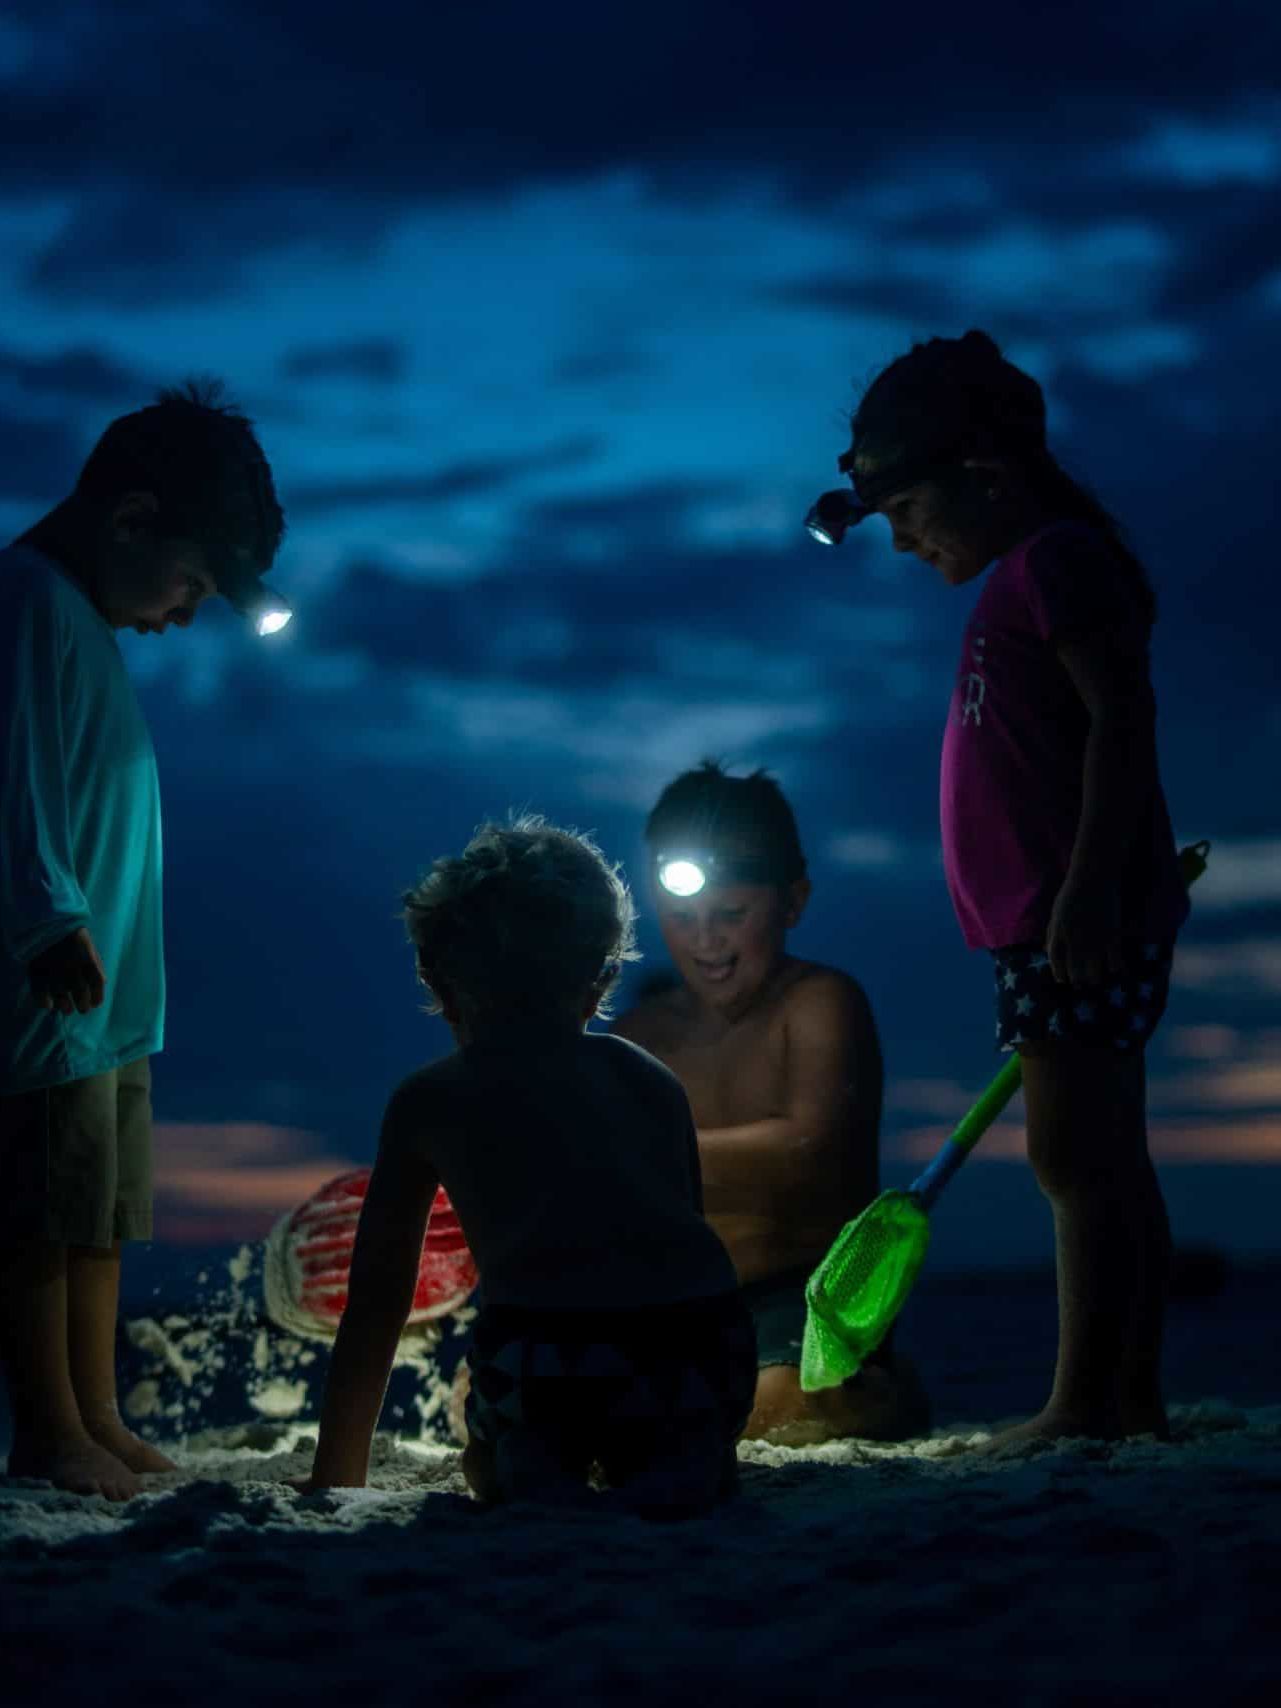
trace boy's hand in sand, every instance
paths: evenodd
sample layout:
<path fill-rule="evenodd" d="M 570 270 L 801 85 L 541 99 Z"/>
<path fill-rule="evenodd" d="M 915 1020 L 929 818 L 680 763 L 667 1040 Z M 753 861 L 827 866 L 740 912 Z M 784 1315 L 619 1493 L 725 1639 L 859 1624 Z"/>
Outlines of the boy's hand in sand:
<path fill-rule="evenodd" d="M 83 1014 L 101 1005 L 107 980 L 104 968 L 87 927 L 83 926 L 33 959 L 28 968 L 33 997 L 40 1007 L 67 1015 L 74 1011 Z"/>

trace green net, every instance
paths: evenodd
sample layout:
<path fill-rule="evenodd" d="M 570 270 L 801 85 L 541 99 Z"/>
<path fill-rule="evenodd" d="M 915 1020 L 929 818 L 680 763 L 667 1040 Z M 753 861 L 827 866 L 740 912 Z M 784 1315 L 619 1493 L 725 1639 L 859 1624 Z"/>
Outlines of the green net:
<path fill-rule="evenodd" d="M 884 1193 L 844 1228 L 806 1285 L 807 1315 L 802 1346 L 800 1387 L 808 1392 L 838 1385 L 856 1373 L 870 1353 L 880 1345 L 908 1295 L 925 1258 L 929 1237 L 928 1215 L 909 1192 L 891 1190 Z"/>

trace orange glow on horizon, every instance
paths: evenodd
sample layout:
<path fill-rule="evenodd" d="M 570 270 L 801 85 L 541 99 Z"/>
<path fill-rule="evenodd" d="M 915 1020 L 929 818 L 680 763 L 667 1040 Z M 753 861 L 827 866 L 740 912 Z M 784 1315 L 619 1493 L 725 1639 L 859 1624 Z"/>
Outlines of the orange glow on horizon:
<path fill-rule="evenodd" d="M 1149 1142 L 1152 1159 L 1158 1163 L 1189 1164 L 1260 1164 L 1281 1165 L 1281 1116 L 1265 1116 L 1237 1121 L 1209 1121 L 1194 1117 L 1160 1118 L 1149 1122 Z M 980 1142 L 972 1160 L 1005 1161 L 1026 1161 L 1025 1129 L 1022 1123 L 1004 1120 L 995 1125 Z M 887 1157 L 924 1163 L 934 1156 L 947 1136 L 937 1128 L 920 1126 L 890 1137 L 884 1146 Z"/>

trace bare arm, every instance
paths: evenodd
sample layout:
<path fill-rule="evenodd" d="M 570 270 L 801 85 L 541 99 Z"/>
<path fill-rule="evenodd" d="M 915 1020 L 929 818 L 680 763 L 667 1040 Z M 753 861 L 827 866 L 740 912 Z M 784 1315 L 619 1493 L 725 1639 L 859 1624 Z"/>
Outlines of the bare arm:
<path fill-rule="evenodd" d="M 1122 646 L 1104 632 L 1059 643 L 1057 654 L 1087 710 L 1090 720 L 1083 765 L 1081 813 L 1067 877 L 1056 903 L 1046 944 L 1056 978 L 1078 984 L 1097 983 L 1119 967 L 1120 918 L 1116 885 L 1157 778 L 1153 707 L 1145 653 L 1135 644 Z"/>
<path fill-rule="evenodd" d="M 351 1266 L 348 1300 L 339 1325 L 325 1391 L 318 1445 L 308 1489 L 336 1486 L 364 1487 L 370 1450 L 398 1342 L 411 1308 L 431 1203 L 440 1182 L 407 1128 L 403 1096 L 398 1093 L 388 1106 L 377 1156 L 359 1222 Z"/>
<path fill-rule="evenodd" d="M 853 981 L 836 974 L 801 980 L 788 995 L 786 1082 L 780 1108 L 759 1121 L 733 1126 L 698 1130 L 699 1151 L 708 1210 L 716 1213 L 757 1207 L 762 1192 L 805 1192 L 812 1184 L 815 1161 L 836 1149 L 852 1164 L 858 1192 L 870 1198 L 877 1191 L 877 1143 L 883 1083 L 882 1055 L 866 995 Z"/>

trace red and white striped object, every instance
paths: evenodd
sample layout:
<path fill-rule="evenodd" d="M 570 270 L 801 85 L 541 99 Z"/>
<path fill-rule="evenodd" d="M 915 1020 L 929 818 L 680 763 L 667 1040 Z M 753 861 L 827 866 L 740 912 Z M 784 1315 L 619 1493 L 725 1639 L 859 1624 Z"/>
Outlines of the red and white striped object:
<path fill-rule="evenodd" d="M 282 1328 L 314 1338 L 332 1339 L 347 1302 L 350 1266 L 358 1221 L 372 1171 L 363 1168 L 335 1178 L 278 1221 L 267 1236 L 263 1276 L 267 1314 Z M 477 1284 L 478 1272 L 449 1199 L 441 1187 L 432 1204 L 408 1325 L 418 1325 L 458 1310 Z"/>

